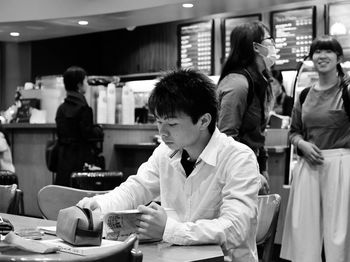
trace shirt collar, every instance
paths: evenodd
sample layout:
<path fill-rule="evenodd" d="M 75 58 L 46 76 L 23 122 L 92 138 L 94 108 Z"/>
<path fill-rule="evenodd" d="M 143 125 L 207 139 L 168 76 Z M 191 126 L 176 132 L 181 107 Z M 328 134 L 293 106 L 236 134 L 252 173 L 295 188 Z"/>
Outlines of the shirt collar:
<path fill-rule="evenodd" d="M 201 160 L 212 166 L 216 166 L 218 152 L 219 150 L 219 141 L 220 132 L 217 127 L 216 127 L 207 145 L 202 152 L 199 157 L 197 161 L 198 164 Z M 182 150 L 178 149 L 178 150 L 173 151 L 169 154 L 169 158 L 173 158 L 176 154 L 180 159 L 181 157 Z"/>

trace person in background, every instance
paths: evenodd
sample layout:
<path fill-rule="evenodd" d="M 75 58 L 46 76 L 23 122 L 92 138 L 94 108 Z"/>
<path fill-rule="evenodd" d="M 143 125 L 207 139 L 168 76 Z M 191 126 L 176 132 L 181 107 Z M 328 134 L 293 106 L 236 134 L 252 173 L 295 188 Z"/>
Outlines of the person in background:
<path fill-rule="evenodd" d="M 88 86 L 87 81 L 87 75 L 84 69 L 76 66 L 72 66 L 65 71 L 63 77 L 64 85 L 67 92 L 67 95 L 64 101 L 59 107 L 56 113 L 57 136 L 59 145 L 58 162 L 58 170 L 56 176 L 55 184 L 69 187 L 71 172 L 82 171 L 85 163 L 94 164 L 97 154 L 96 141 L 103 141 L 103 130 L 97 125 L 93 125 L 93 113 L 91 108 L 87 103 L 84 95 Z"/>
<path fill-rule="evenodd" d="M 267 193 L 269 190 L 267 181 L 269 180 L 267 169 L 267 152 L 264 147 L 265 143 L 265 130 L 268 120 L 270 111 L 273 105 L 273 96 L 269 82 L 269 70 L 274 63 L 276 58 L 275 44 L 271 36 L 267 27 L 261 22 L 252 22 L 239 25 L 232 30 L 230 37 L 230 41 L 231 51 L 223 67 L 219 82 L 217 91 L 219 99 L 219 109 L 218 128 L 222 132 L 249 146 L 255 153 L 258 159 L 261 175 L 262 173 L 262 188 L 261 193 Z"/>
<path fill-rule="evenodd" d="M 11 152 L 9 139 L 3 127 L 1 121 L 0 124 L 0 170 L 6 170 L 10 171 L 14 173 L 15 172 L 15 168 L 12 161 L 12 156 Z"/>
<path fill-rule="evenodd" d="M 283 77 L 281 71 L 274 69 L 271 70 L 272 75 L 271 79 L 272 79 L 271 85 L 273 94 L 275 99 L 274 104 L 273 111 L 277 114 L 287 116 L 291 116 L 291 114 L 293 107 L 294 101 L 292 97 L 287 95 L 286 92 L 285 88 L 283 84 Z"/>
<path fill-rule="evenodd" d="M 343 56 L 342 47 L 336 39 L 330 36 L 322 36 L 314 40 L 310 46 L 309 57 L 313 62 L 319 78 L 310 88 L 303 103 L 298 98 L 293 109 L 290 133 L 290 141 L 300 153 L 301 157 L 294 168 L 288 205 L 287 209 L 282 242 L 281 257 L 293 261 L 301 262 L 320 261 L 323 246 L 326 262 L 345 262 L 350 261 L 350 132 L 350 122 L 345 110 L 346 105 L 342 98 L 342 88 L 345 77 L 341 64 Z M 349 96 L 349 85 L 347 91 Z"/>
<path fill-rule="evenodd" d="M 142 235 L 159 239 L 177 245 L 220 244 L 228 261 L 245 262 L 258 261 L 256 247 L 257 211 L 257 199 L 260 182 L 257 160 L 253 152 L 245 145 L 240 143 L 220 132 L 216 127 L 217 111 L 217 100 L 215 84 L 205 75 L 193 70 L 180 70 L 169 73 L 161 78 L 151 93 L 149 100 L 149 109 L 155 117 L 162 142 L 154 151 L 151 157 L 139 167 L 137 174 L 129 177 L 124 183 L 107 194 L 81 200 L 77 205 L 106 213 L 114 210 L 137 209 L 142 212 L 138 226 L 138 232 Z M 178 219 L 168 216 L 164 208 L 170 208 L 175 210 Z M 143 206 L 158 197 L 161 201 L 161 206 L 153 202 L 147 206 Z"/>

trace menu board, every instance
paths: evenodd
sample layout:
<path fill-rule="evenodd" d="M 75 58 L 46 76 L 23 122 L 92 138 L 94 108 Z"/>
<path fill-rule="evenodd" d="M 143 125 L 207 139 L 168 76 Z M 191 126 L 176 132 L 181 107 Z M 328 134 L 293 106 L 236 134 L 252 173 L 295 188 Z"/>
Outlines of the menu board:
<path fill-rule="evenodd" d="M 328 33 L 336 38 L 343 47 L 345 57 L 348 59 L 350 58 L 350 3 L 349 2 L 345 3 L 331 4 L 328 7 Z"/>
<path fill-rule="evenodd" d="M 213 20 L 206 21 L 186 24 L 182 24 L 178 26 L 178 48 L 179 46 L 178 56 L 179 66 L 182 68 L 194 68 L 203 72 L 209 75 L 213 73 Z"/>
<path fill-rule="evenodd" d="M 223 32 L 224 40 L 223 42 L 225 45 L 223 49 L 224 51 L 224 57 L 227 58 L 230 52 L 230 36 L 233 29 L 235 27 L 241 24 L 255 21 L 259 21 L 261 20 L 261 16 L 260 14 L 256 14 L 256 15 L 243 16 L 237 17 L 229 17 L 224 19 L 223 22 Z"/>
<path fill-rule="evenodd" d="M 275 65 L 278 70 L 292 70 L 298 68 L 298 62 L 302 62 L 303 60 L 308 54 L 310 46 L 315 35 L 315 7 L 308 7 L 306 8 L 302 8 L 284 11 L 279 11 L 271 13 L 271 22 L 272 34 L 274 37 L 276 44 L 276 48 L 278 52 L 278 58 Z"/>

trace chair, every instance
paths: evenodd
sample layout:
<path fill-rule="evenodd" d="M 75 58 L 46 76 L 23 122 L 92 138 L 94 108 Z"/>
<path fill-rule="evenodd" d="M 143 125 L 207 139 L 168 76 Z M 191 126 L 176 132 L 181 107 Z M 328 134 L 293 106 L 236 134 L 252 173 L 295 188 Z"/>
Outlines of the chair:
<path fill-rule="evenodd" d="M 18 178 L 16 174 L 8 170 L 0 170 L 0 185 L 11 185 L 16 184 L 17 186 L 14 197 L 13 201 L 11 202 L 8 210 L 7 213 L 20 215 L 25 213 L 24 212 L 24 207 L 23 192 L 22 190 L 18 188 Z"/>
<path fill-rule="evenodd" d="M 273 254 L 274 241 L 277 227 L 279 211 L 280 209 L 281 197 L 277 194 L 272 194 L 268 195 L 258 195 L 258 221 L 256 241 L 258 247 L 262 252 L 261 258 L 260 262 L 270 262 Z"/>
<path fill-rule="evenodd" d="M 72 261 L 76 262 L 79 261 L 86 261 L 93 262 L 91 261 L 113 262 L 142 262 L 143 258 L 143 255 L 141 251 L 137 249 L 138 247 L 138 238 L 136 234 L 132 234 L 124 241 L 119 245 L 115 245 L 115 247 L 109 251 L 105 252 L 101 254 L 97 254 L 92 256 L 87 256 L 82 259 L 80 258 Z"/>
<path fill-rule="evenodd" d="M 21 201 L 23 201 L 23 193 L 22 190 L 21 190 L 17 188 L 17 184 L 13 184 L 11 185 L 0 185 L 0 200 L 1 198 L 0 205 L 0 212 L 4 213 L 20 215 L 24 212 L 23 207 L 23 202 L 22 203 L 22 210 L 21 207 Z"/>
<path fill-rule="evenodd" d="M 0 200 L 1 198 L 0 205 L 0 212 L 8 213 L 9 210 L 11 205 L 15 199 L 16 192 L 17 186 L 18 185 L 14 184 L 12 185 L 0 185 Z"/>
<path fill-rule="evenodd" d="M 143 255 L 141 251 L 137 249 L 138 245 L 138 238 L 136 234 L 131 234 L 126 240 L 121 243 L 110 248 L 110 250 L 104 252 L 100 252 L 93 255 L 85 256 L 78 256 L 67 258 L 60 258 L 56 260 L 48 257 L 44 255 L 32 256 L 19 255 L 15 256 L 13 255 L 14 251 L 9 248 L 8 255 L 6 250 L 0 254 L 0 261 L 8 262 L 13 261 L 40 262 L 49 261 L 72 262 L 101 262 L 99 261 L 106 262 L 142 262 L 143 258 Z"/>
<path fill-rule="evenodd" d="M 120 185 L 123 181 L 123 173 L 114 171 L 86 171 L 82 172 L 77 172 L 73 173 L 71 177 L 72 187 L 80 189 L 89 190 L 102 191 L 107 190 L 111 190 Z"/>
<path fill-rule="evenodd" d="M 76 205 L 82 198 L 87 197 L 91 197 L 95 195 L 104 194 L 110 191 L 99 191 L 83 190 L 74 188 L 55 185 L 48 185 L 39 190 L 37 197 L 38 205 L 41 212 L 44 218 L 51 220 L 56 220 L 60 209 L 61 209 Z"/>

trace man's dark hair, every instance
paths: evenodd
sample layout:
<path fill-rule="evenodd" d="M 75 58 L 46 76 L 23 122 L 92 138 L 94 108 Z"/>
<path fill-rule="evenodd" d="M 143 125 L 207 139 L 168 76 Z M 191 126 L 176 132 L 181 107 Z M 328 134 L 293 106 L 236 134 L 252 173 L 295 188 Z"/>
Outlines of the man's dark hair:
<path fill-rule="evenodd" d="M 150 112 L 156 116 L 169 118 L 173 117 L 178 113 L 184 113 L 190 116 L 193 123 L 197 123 L 200 117 L 206 113 L 209 113 L 212 117 L 211 122 L 208 127 L 209 132 L 213 133 L 215 129 L 217 117 L 217 109 L 218 105 L 215 84 L 205 75 L 195 70 L 187 69 L 179 69 L 181 70 L 171 72 L 162 77 L 159 82 L 157 82 L 149 98 L 149 106 Z"/>
<path fill-rule="evenodd" d="M 87 74 L 86 71 L 82 68 L 77 66 L 73 66 L 71 67 L 70 67 L 64 72 L 63 77 L 64 84 L 67 91 L 77 91 L 78 89 L 78 84 L 80 83 L 82 84 Z"/>

